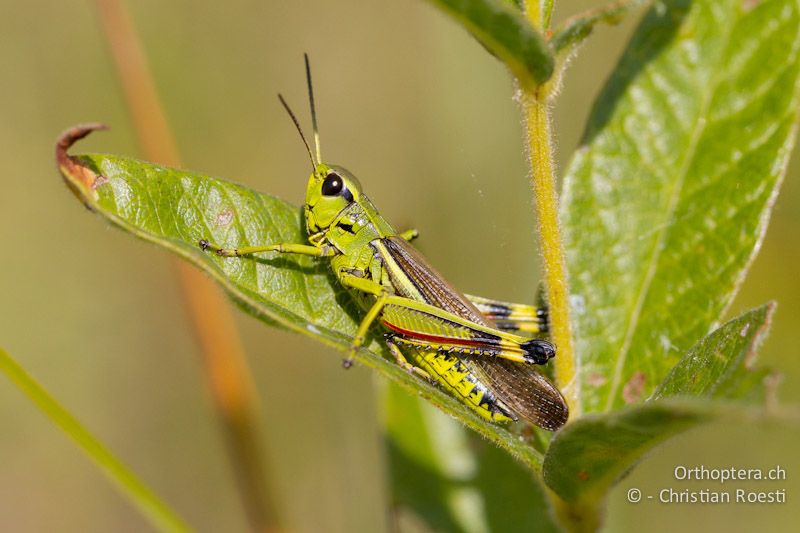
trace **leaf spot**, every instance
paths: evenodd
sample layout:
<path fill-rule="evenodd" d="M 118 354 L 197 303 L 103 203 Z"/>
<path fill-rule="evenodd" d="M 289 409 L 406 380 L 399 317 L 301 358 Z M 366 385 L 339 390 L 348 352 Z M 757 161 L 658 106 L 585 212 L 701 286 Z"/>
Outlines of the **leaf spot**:
<path fill-rule="evenodd" d="M 742 7 L 744 12 L 748 12 L 755 8 L 756 7 L 761 3 L 761 0 L 743 0 L 742 3 Z"/>
<path fill-rule="evenodd" d="M 739 333 L 742 338 L 746 337 L 750 327 L 750 323 L 748 322 L 749 323 L 745 323 Z"/>
<path fill-rule="evenodd" d="M 586 382 L 589 385 L 595 387 L 599 387 L 605 384 L 607 380 L 605 376 L 599 373 L 592 373 L 587 377 Z"/>
<path fill-rule="evenodd" d="M 226 209 L 221 212 L 217 215 L 216 221 L 217 225 L 222 227 L 230 225 L 233 219 L 233 213 L 231 209 Z"/>
<path fill-rule="evenodd" d="M 577 472 L 577 477 L 582 481 L 587 481 L 590 477 L 590 473 L 585 470 L 581 470 Z"/>
<path fill-rule="evenodd" d="M 622 393 L 622 397 L 626 404 L 630 404 L 637 403 L 641 398 L 645 388 L 647 377 L 642 371 L 638 370 L 631 377 L 624 386 Z"/>
<path fill-rule="evenodd" d="M 108 178 L 102 175 L 97 175 L 91 185 L 91 190 L 95 190 L 101 186 L 109 181 Z"/>

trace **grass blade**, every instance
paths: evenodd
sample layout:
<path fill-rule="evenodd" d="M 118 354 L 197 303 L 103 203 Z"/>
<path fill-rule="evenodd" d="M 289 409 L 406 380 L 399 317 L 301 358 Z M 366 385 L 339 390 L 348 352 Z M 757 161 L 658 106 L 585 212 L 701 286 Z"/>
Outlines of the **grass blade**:
<path fill-rule="evenodd" d="M 72 415 L 60 404 L 4 350 L 0 347 L 0 369 L 50 420 L 70 437 L 116 486 L 123 496 L 137 508 L 157 530 L 167 532 L 177 532 L 190 531 L 189 526 L 131 471 L 118 459 Z"/>

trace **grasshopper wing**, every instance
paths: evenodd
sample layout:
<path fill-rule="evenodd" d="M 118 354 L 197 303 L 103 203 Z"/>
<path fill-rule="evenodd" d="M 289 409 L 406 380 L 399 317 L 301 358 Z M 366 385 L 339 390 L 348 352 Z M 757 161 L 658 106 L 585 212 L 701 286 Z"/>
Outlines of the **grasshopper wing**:
<path fill-rule="evenodd" d="M 499 358 L 484 358 L 464 355 L 463 360 L 473 372 L 485 377 L 486 381 L 496 392 L 499 398 L 521 417 L 529 422 L 548 430 L 556 430 L 566 423 L 568 416 L 568 408 L 560 392 L 547 378 L 529 365 L 523 365 Z M 435 306 L 472 322 L 490 327 L 496 327 L 477 308 L 469 299 L 449 284 L 427 261 L 420 253 L 403 239 L 394 236 L 381 239 L 374 245 L 378 253 L 384 256 L 384 265 L 399 295 Z"/>

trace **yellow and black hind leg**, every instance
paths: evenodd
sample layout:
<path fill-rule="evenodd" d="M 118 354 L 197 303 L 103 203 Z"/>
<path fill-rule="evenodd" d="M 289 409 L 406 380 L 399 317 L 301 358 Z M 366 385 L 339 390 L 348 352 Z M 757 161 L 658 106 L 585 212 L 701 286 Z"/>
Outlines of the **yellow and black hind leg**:
<path fill-rule="evenodd" d="M 398 361 L 402 367 L 406 365 L 419 375 L 425 375 L 432 383 L 437 384 L 455 396 L 462 399 L 467 406 L 482 417 L 490 421 L 499 423 L 517 421 L 518 417 L 495 393 L 490 387 L 471 371 L 467 364 L 460 357 L 445 350 L 441 350 L 434 346 L 425 347 L 421 346 L 405 345 L 409 351 L 415 364 L 410 363 L 406 360 L 397 344 L 402 344 L 404 339 L 400 336 L 388 334 L 386 339 L 391 339 L 389 345 L 393 352 L 399 354 L 403 362 Z"/>
<path fill-rule="evenodd" d="M 549 330 L 548 308 L 544 306 L 536 306 L 502 301 L 471 295 L 465 295 L 487 319 L 494 323 L 499 330 L 513 332 L 523 332 L 533 334 L 547 334 Z"/>

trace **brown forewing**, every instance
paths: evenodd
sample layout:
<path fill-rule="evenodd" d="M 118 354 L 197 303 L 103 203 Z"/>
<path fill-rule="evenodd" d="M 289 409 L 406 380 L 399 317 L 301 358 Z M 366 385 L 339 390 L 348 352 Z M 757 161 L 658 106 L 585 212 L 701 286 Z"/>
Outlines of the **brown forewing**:
<path fill-rule="evenodd" d="M 499 398 L 524 419 L 545 429 L 554 430 L 562 426 L 568 418 L 568 408 L 560 392 L 550 381 L 531 366 L 523 365 L 499 358 L 464 357 L 464 361 L 473 372 L 493 389 Z M 422 254 L 400 237 L 392 236 L 381 240 L 392 259 L 399 265 L 411 283 L 415 286 L 426 302 L 470 321 L 487 326 L 495 327 L 464 295 L 449 284 L 427 261 Z M 399 295 L 412 298 L 413 294 L 403 294 L 403 283 L 396 283 Z"/>

